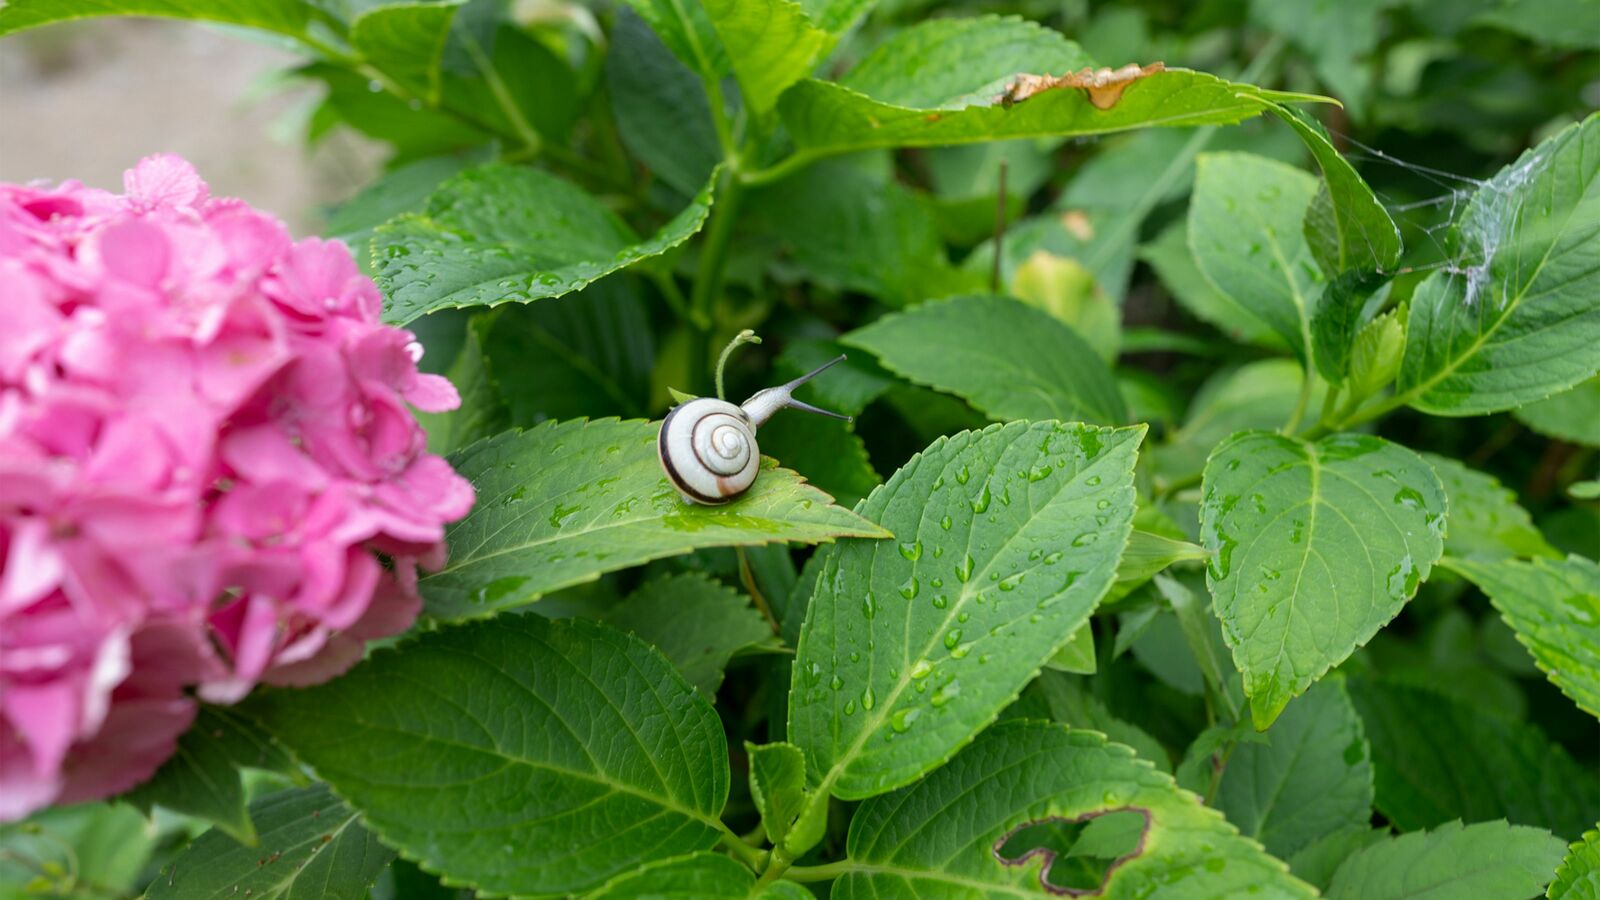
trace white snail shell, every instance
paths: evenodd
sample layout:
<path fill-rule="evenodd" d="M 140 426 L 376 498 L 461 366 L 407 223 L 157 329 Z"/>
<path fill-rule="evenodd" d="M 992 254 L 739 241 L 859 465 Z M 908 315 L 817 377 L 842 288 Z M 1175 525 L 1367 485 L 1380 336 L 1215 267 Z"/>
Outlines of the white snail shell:
<path fill-rule="evenodd" d="M 792 399 L 792 390 L 846 357 L 842 356 L 784 385 L 759 391 L 740 407 L 721 399 L 698 398 L 684 402 L 670 411 L 662 423 L 658 438 L 658 450 L 663 470 L 674 487 L 688 502 L 712 505 L 728 503 L 749 489 L 755 480 L 761 463 L 755 430 L 780 409 L 793 408 L 849 420 L 845 417 Z"/>
<path fill-rule="evenodd" d="M 698 398 L 675 407 L 662 423 L 658 444 L 662 465 L 667 477 L 685 498 L 693 502 L 716 505 L 728 502 L 752 486 L 759 468 L 759 450 L 755 435 L 756 426 L 739 406 L 713 398 Z"/>

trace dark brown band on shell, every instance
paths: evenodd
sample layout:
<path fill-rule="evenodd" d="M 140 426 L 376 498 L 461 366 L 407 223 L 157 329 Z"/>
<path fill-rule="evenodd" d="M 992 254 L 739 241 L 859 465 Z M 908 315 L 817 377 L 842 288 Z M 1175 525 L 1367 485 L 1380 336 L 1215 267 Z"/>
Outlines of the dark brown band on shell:
<path fill-rule="evenodd" d="M 684 481 L 669 456 L 667 442 L 660 437 L 666 433 L 672 420 L 686 404 L 682 404 L 672 409 L 663 420 L 658 436 L 658 455 L 669 481 L 676 490 L 705 505 L 724 505 L 735 499 L 739 495 L 729 496 L 708 496 L 696 490 Z"/>

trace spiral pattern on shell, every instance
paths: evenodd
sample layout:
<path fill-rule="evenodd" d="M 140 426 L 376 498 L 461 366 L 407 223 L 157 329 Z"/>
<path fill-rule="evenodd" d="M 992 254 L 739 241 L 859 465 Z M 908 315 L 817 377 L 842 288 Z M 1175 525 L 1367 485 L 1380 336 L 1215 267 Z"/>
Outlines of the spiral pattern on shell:
<path fill-rule="evenodd" d="M 663 470 L 676 489 L 687 498 L 703 504 L 719 504 L 729 502 L 751 486 L 759 469 L 759 452 L 753 425 L 739 407 L 721 400 L 700 398 L 675 407 L 663 421 L 658 443 Z"/>

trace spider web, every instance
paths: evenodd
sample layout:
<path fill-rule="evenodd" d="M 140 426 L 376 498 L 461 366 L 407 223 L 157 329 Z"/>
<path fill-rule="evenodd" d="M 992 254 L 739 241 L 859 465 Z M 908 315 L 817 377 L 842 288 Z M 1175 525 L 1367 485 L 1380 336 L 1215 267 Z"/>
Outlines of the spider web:
<path fill-rule="evenodd" d="M 1383 191 L 1373 191 L 1406 235 L 1421 235 L 1425 245 L 1420 249 L 1408 239 L 1407 257 L 1413 259 L 1400 272 L 1441 271 L 1448 274 L 1448 288 L 1455 289 L 1459 280 L 1462 303 L 1470 308 L 1492 292 L 1494 265 L 1499 254 L 1509 246 L 1521 226 L 1528 200 L 1526 187 L 1547 166 L 1550 150 L 1544 144 L 1528 151 L 1491 178 L 1482 180 L 1410 162 L 1346 135 L 1337 135 L 1353 149 L 1344 155 L 1353 163 L 1363 162 L 1397 168 L 1439 191 L 1420 200 L 1400 202 Z M 1494 300 L 1502 308 L 1508 300 L 1504 282 Z"/>

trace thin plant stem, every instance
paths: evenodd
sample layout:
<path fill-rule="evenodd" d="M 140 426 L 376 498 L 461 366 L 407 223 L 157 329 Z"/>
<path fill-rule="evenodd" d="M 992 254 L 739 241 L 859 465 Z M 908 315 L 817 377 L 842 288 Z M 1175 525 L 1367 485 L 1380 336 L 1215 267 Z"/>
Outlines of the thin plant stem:
<path fill-rule="evenodd" d="M 774 635 L 781 634 L 781 626 L 769 602 L 757 584 L 744 547 L 735 547 L 738 562 L 741 580 L 752 598 L 753 603 L 766 620 Z"/>

